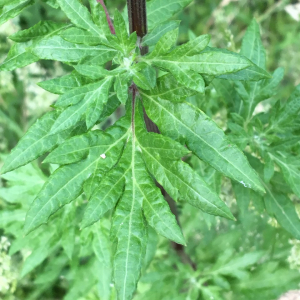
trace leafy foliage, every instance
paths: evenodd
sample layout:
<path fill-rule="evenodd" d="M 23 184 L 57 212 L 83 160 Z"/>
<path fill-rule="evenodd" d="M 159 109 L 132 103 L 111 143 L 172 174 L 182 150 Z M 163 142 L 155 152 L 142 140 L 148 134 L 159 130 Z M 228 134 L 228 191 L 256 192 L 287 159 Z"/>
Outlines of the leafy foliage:
<path fill-rule="evenodd" d="M 54 7 L 59 7 L 70 20 L 70 24 L 42 21 L 30 28 L 13 34 L 10 38 L 15 43 L 0 66 L 0 71 L 11 71 L 42 59 L 62 62 L 74 69 L 70 74 L 41 82 L 39 86 L 52 93 L 59 95 L 53 109 L 35 122 L 7 157 L 2 168 L 3 178 L 9 182 L 13 180 L 16 169 L 48 154 L 42 162 L 58 166 L 47 179 L 36 170 L 30 170 L 30 180 L 38 183 L 27 191 L 36 197 L 32 203 L 20 203 L 17 228 L 10 227 L 17 211 L 12 210 L 1 219 L 7 231 L 17 237 L 10 250 L 12 255 L 27 246 L 34 249 L 24 262 L 21 275 L 25 276 L 47 259 L 48 263 L 44 268 L 45 274 L 35 279 L 40 288 L 38 296 L 57 279 L 63 269 L 68 269 L 73 284 L 64 299 L 75 299 L 91 290 L 98 284 L 103 299 L 114 297 L 124 300 L 133 298 L 141 275 L 153 258 L 158 234 L 178 244 L 189 245 L 165 197 L 165 191 L 175 201 L 181 204 L 186 202 L 200 210 L 186 206 L 187 213 L 195 218 L 200 216 L 210 228 L 215 221 L 210 215 L 226 218 L 219 221 L 228 226 L 235 220 L 234 212 L 241 222 L 233 232 L 239 238 L 249 231 L 247 214 L 250 201 L 254 203 L 258 211 L 266 210 L 289 233 L 283 233 L 283 241 L 287 241 L 289 234 L 300 240 L 300 221 L 289 194 L 300 196 L 299 181 L 298 144 L 300 95 L 298 86 L 285 104 L 276 104 L 270 112 L 254 114 L 259 103 L 273 96 L 283 76 L 283 69 L 277 69 L 271 77 L 266 70 L 266 54 L 260 38 L 259 25 L 253 20 L 244 37 L 240 54 L 208 46 L 211 38 L 203 34 L 177 47 L 179 22 L 168 20 L 191 1 L 150 1 L 148 7 L 149 34 L 141 42 L 135 33 L 128 34 L 126 20 L 117 9 L 114 15 L 115 35 L 110 32 L 102 5 L 90 1 L 91 12 L 78 0 L 58 0 L 50 3 Z M 273 253 L 269 258 L 266 270 L 258 265 L 268 251 L 268 245 L 260 245 L 258 250 L 249 253 L 237 252 L 236 241 L 225 235 L 219 238 L 214 234 L 213 238 L 206 237 L 205 245 L 215 250 L 216 261 L 196 259 L 197 271 L 175 261 L 174 255 L 161 267 L 153 264 L 152 271 L 160 274 L 152 283 L 157 295 L 151 290 L 135 297 L 146 299 L 181 299 L 180 291 L 188 289 L 189 298 L 222 299 L 222 291 L 231 289 L 243 299 L 257 298 L 256 291 L 250 296 L 249 288 L 266 291 L 266 300 L 282 291 L 282 286 L 262 284 L 267 272 L 275 271 L 273 281 L 284 276 L 292 287 L 299 274 L 278 265 Z M 193 97 L 205 97 L 205 93 L 212 85 L 226 104 L 229 113 L 227 133 L 223 131 L 209 116 L 192 103 Z M 232 211 L 219 196 L 220 179 L 222 175 L 231 179 L 239 212 Z M 0 24 L 20 13 L 32 1 L 14 1 L 8 4 L 1 2 Z M 121 106 L 126 113 L 104 131 L 98 125 Z M 162 285 L 174 284 L 172 277 L 174 263 L 178 267 L 180 275 L 174 290 L 178 294 L 166 296 Z M 145 112 L 157 125 L 161 134 L 147 132 L 144 120 Z M 151 45 L 149 54 L 142 56 L 140 50 L 142 45 Z M 27 237 L 20 237 L 20 232 L 27 210 L 24 228 Z M 90 257 L 87 263 L 81 269 L 79 258 Z M 254 276 L 249 277 L 249 267 L 258 266 Z M 276 229 L 266 230 L 262 234 L 276 236 Z M 146 282 L 151 282 L 151 271 L 141 278 Z M 2 197 L 11 202 L 11 191 L 6 191 Z M 263 228 L 266 223 L 254 214 L 256 221 Z M 111 275 L 116 288 L 110 289 Z M 285 187 L 286 193 L 277 185 L 278 181 Z M 70 263 L 74 256 L 78 257 L 75 264 Z M 279 289 L 270 294 L 268 289 Z M 232 282 L 227 277 L 232 277 L 237 280 Z M 223 254 L 218 248 L 226 249 Z"/>

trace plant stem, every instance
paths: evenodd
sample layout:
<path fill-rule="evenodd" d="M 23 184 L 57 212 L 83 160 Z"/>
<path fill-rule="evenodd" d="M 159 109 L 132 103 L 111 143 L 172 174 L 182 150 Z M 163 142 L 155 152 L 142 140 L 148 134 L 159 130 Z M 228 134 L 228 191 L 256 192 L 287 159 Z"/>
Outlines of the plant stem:
<path fill-rule="evenodd" d="M 147 25 L 146 4 L 146 0 L 127 0 L 128 12 L 129 25 L 130 33 L 136 31 L 137 35 L 139 39 L 139 45 L 141 45 L 142 38 L 147 34 Z M 172 246 L 178 255 L 181 259 L 183 263 L 189 264 L 194 270 L 197 268 L 185 251 L 184 246 L 176 243 L 172 241 Z M 180 227 L 180 225 L 178 213 L 175 201 L 169 196 L 163 188 L 157 183 L 158 187 L 160 188 L 163 195 L 166 199 L 169 205 L 172 212 L 175 216 L 178 223 Z M 149 118 L 144 109 L 144 119 L 148 132 L 160 133 L 158 128 L 156 124 Z M 140 47 L 142 56 L 148 53 L 148 47 Z"/>
<path fill-rule="evenodd" d="M 129 27 L 131 33 L 136 32 L 138 37 L 141 43 L 142 38 L 147 34 L 147 24 L 146 5 L 146 1 L 144 0 L 127 0 L 128 11 Z M 148 51 L 148 47 L 141 47 L 141 54 L 143 55 L 147 53 Z"/>
<path fill-rule="evenodd" d="M 128 12 L 129 25 L 130 33 L 136 31 L 137 35 L 140 40 L 140 44 L 142 39 L 147 33 L 147 29 L 146 6 L 146 1 L 144 0 L 127 0 Z M 150 132 L 160 133 L 158 128 L 155 123 L 153 123 L 144 110 L 144 118 L 147 129 Z M 148 47 L 141 47 L 141 54 L 143 55 L 147 53 L 148 51 Z"/>
<path fill-rule="evenodd" d="M 110 30 L 112 34 L 115 34 L 115 31 L 114 26 L 109 15 L 108 11 L 104 2 L 104 0 L 97 0 L 98 3 L 100 3 L 104 10 L 106 15 L 107 20 Z"/>

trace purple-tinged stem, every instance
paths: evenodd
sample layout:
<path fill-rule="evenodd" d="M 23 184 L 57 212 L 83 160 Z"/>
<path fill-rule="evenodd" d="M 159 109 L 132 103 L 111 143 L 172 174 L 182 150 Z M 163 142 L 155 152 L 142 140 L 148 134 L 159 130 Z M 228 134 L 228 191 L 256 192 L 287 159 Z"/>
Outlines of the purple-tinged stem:
<path fill-rule="evenodd" d="M 107 9 L 105 4 L 103 0 L 97 0 L 97 2 L 101 4 L 105 12 L 107 20 L 110 30 L 112 34 L 115 34 L 115 29 L 110 17 Z"/>

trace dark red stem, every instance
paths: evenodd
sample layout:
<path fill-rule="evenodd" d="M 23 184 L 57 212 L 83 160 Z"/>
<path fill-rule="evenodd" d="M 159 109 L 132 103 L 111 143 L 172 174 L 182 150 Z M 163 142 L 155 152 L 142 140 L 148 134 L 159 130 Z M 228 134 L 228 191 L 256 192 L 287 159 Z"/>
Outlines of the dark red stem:
<path fill-rule="evenodd" d="M 130 33 L 135 32 L 136 32 L 140 40 L 139 46 L 141 50 L 141 54 L 143 55 L 147 53 L 148 51 L 148 47 L 142 47 L 140 46 L 141 40 L 147 33 L 147 24 L 146 5 L 146 1 L 142 0 L 128 0 L 127 3 L 128 9 L 128 13 L 129 25 Z"/>
<path fill-rule="evenodd" d="M 110 17 L 107 9 L 105 4 L 103 0 L 97 0 L 97 2 L 101 4 L 105 12 L 107 20 L 110 30 L 112 34 L 115 34 L 115 29 Z"/>

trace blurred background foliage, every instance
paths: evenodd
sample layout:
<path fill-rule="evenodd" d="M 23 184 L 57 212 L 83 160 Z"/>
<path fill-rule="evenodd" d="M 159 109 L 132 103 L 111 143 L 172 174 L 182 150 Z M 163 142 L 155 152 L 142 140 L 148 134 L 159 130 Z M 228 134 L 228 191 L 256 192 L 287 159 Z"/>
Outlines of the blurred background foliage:
<path fill-rule="evenodd" d="M 262 202 L 255 196 L 250 195 L 251 201 L 247 214 L 238 210 L 235 199 L 235 193 L 239 193 L 230 183 L 205 164 L 191 156 L 188 161 L 218 192 L 239 218 L 236 222 L 210 216 L 195 210 L 189 206 L 178 206 L 179 216 L 188 245 L 186 251 L 196 266 L 196 271 L 182 259 L 166 239 L 150 234 L 151 244 L 147 250 L 148 263 L 154 258 L 138 286 L 137 300 L 178 299 L 275 300 L 281 294 L 291 289 L 299 288 L 300 276 L 300 244 L 279 227 L 276 221 L 263 214 Z M 38 161 L 2 177 L 0 187 L 0 299 L 8 300 L 55 299 L 89 300 L 116 299 L 113 284 L 109 283 L 106 289 L 95 279 L 102 274 L 93 258 L 97 249 L 92 231 L 84 240 L 76 223 L 80 218 L 84 199 L 80 198 L 72 207 L 66 206 L 56 218 L 64 217 L 64 210 L 74 210 L 73 229 L 67 232 L 72 241 L 67 241 L 59 235 L 60 243 L 53 245 L 47 244 L 47 251 L 41 246 L 54 237 L 48 236 L 46 224 L 34 234 L 30 234 L 26 243 L 21 233 L 26 210 L 46 178 L 56 167 L 43 165 Z M 279 67 L 284 67 L 285 74 L 278 93 L 262 105 L 261 110 L 278 100 L 284 103 L 295 86 L 300 83 L 300 22 L 299 18 L 300 6 L 299 1 L 277 0 L 196 0 L 175 18 L 181 20 L 179 43 L 186 42 L 191 36 L 210 33 L 212 45 L 238 52 L 246 29 L 254 16 L 260 24 L 263 42 L 267 52 L 267 70 L 272 72 Z M 57 97 L 38 87 L 37 82 L 66 74 L 70 71 L 69 67 L 58 62 L 42 61 L 12 72 L 0 72 L 0 161 L 9 152 L 32 123 L 45 112 Z M 17 31 L 31 27 L 41 20 L 68 21 L 63 13 L 47 4 L 44 0 L 23 11 L 21 15 L 0 26 L 0 64 L 4 59 L 12 43 L 7 37 Z M 225 130 L 227 117 L 226 106 L 213 88 L 208 89 L 205 97 L 198 96 L 191 100 L 213 118 Z M 106 0 L 110 13 L 116 8 L 124 9 L 125 0 Z M 108 227 L 104 220 L 101 228 L 106 232 Z M 41 250 L 32 258 L 33 248 Z M 56 235 L 62 234 L 61 229 L 57 227 Z M 60 226 L 50 222 L 49 226 Z M 117 116 L 111 116 L 109 123 Z M 67 248 L 74 243 L 74 249 Z"/>

